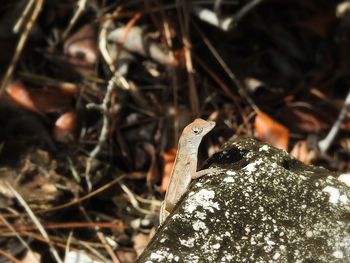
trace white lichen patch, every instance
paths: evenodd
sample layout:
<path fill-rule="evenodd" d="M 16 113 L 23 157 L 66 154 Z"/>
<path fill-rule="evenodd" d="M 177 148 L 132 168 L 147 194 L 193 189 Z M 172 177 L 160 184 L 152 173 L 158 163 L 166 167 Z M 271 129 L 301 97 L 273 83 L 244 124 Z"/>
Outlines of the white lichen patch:
<path fill-rule="evenodd" d="M 213 245 L 212 248 L 217 250 L 218 249 L 221 247 L 220 243 L 217 243 Z"/>
<path fill-rule="evenodd" d="M 253 183 L 255 182 L 253 178 L 251 176 L 248 180 L 248 182 Z"/>
<path fill-rule="evenodd" d="M 263 160 L 261 159 L 257 159 L 259 160 L 254 161 L 256 162 L 250 163 L 243 168 L 242 170 L 246 172 L 245 173 L 249 175 L 256 171 L 257 171 L 258 167 L 262 162 L 263 164 Z"/>
<path fill-rule="evenodd" d="M 235 258 L 234 257 L 231 253 L 230 255 L 230 252 L 227 252 L 222 254 L 224 254 L 224 255 L 222 259 L 221 258 L 221 262 L 233 262 L 231 261 Z"/>
<path fill-rule="evenodd" d="M 274 162 L 274 163 L 271 164 L 271 167 L 274 168 L 278 168 L 278 164 Z"/>
<path fill-rule="evenodd" d="M 207 234 L 209 232 L 208 228 L 204 222 L 202 221 L 196 220 L 198 221 L 193 222 L 193 225 L 192 226 L 194 230 L 199 232 L 200 231 L 205 234 Z"/>
<path fill-rule="evenodd" d="M 227 169 L 226 174 L 232 176 L 237 174 L 238 173 L 232 170 L 228 170 Z"/>
<path fill-rule="evenodd" d="M 345 174 L 341 174 L 338 178 L 338 180 L 342 182 L 348 186 L 349 188 L 350 186 L 350 173 L 343 173 Z"/>
<path fill-rule="evenodd" d="M 185 203 L 185 213 L 193 213 L 199 207 L 203 208 L 203 209 L 208 211 L 214 213 L 214 209 L 219 210 L 220 210 L 219 205 L 219 203 L 214 201 L 215 193 L 213 190 L 201 189 L 201 190 L 195 193 L 191 193 Z"/>
<path fill-rule="evenodd" d="M 332 186 L 327 186 L 321 191 L 328 193 L 329 195 L 329 202 L 333 204 L 337 204 L 339 201 L 340 196 L 340 192 L 339 189 Z"/>
<path fill-rule="evenodd" d="M 263 146 L 259 148 L 259 152 L 268 152 L 270 148 L 269 145 L 263 145 Z"/>
<path fill-rule="evenodd" d="M 340 203 L 345 205 L 346 204 L 350 201 L 349 200 L 347 196 L 345 195 L 341 195 L 339 198 Z"/>
<path fill-rule="evenodd" d="M 180 238 L 179 240 L 181 245 L 186 247 L 190 248 L 194 247 L 195 242 L 195 238 L 189 237 L 191 238 L 189 238 L 185 240 L 186 239 L 182 239 Z"/>
<path fill-rule="evenodd" d="M 230 176 L 231 177 L 225 177 L 223 181 L 226 183 L 234 183 L 235 181 L 235 179 L 234 178 Z"/>
<path fill-rule="evenodd" d="M 336 251 L 334 251 L 332 255 L 336 258 L 338 259 L 342 259 L 343 257 L 343 252 L 338 250 Z"/>
<path fill-rule="evenodd" d="M 273 255 L 273 260 L 276 260 L 280 258 L 281 254 L 278 252 Z"/>
<path fill-rule="evenodd" d="M 152 252 L 150 256 L 151 261 L 146 261 L 149 262 L 153 262 L 151 263 L 158 262 L 170 262 L 172 261 L 179 262 L 179 256 L 177 256 L 169 252 L 169 249 L 164 249 L 166 250 L 159 250 L 155 252 Z"/>
<path fill-rule="evenodd" d="M 195 211 L 195 218 L 203 220 L 206 218 L 206 213 L 201 211 Z"/>

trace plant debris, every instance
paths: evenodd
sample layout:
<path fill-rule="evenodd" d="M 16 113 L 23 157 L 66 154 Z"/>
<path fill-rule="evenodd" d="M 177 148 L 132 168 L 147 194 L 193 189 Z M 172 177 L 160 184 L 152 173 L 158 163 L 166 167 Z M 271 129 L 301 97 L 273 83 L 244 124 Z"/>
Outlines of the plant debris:
<path fill-rule="evenodd" d="M 0 262 L 68 262 L 81 256 L 95 262 L 134 262 L 158 225 L 158 213 L 176 152 L 175 148 L 182 129 L 197 116 L 217 122 L 215 130 L 205 139 L 200 149 L 199 164 L 211 155 L 228 139 L 235 136 L 256 138 L 288 151 L 305 163 L 319 165 L 341 172 L 350 170 L 350 126 L 347 101 L 350 83 L 349 45 L 350 41 L 350 10 L 348 1 L 257 0 L 217 1 L 100 1 L 96 0 L 62 1 L 12 1 L 4 0 L 0 9 L 0 72 L 1 76 L 0 117 Z"/>

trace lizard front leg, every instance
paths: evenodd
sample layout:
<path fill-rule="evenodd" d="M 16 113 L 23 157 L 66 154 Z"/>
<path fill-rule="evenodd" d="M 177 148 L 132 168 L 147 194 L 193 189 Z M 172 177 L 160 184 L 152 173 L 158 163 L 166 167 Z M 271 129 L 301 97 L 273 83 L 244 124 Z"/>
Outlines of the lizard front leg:
<path fill-rule="evenodd" d="M 217 167 L 212 167 L 198 171 L 191 175 L 192 180 L 197 179 L 203 176 L 214 173 L 217 174 L 217 173 L 221 173 L 225 170 Z"/>

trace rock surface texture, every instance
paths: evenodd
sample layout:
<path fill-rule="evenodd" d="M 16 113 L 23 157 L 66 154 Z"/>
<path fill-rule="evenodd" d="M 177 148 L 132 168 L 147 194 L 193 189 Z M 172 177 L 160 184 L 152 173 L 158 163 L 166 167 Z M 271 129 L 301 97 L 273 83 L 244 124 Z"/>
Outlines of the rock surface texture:
<path fill-rule="evenodd" d="M 325 169 L 303 164 L 283 151 L 250 139 L 235 141 L 231 141 L 225 144 L 222 151 L 213 156 L 207 163 L 206 167 L 223 167 L 223 172 L 206 176 L 194 182 L 188 192 L 180 201 L 173 212 L 158 230 L 154 237 L 137 262 L 141 263 L 172 262 L 210 263 L 219 262 L 303 262 L 308 263 L 325 262 L 350 262 L 350 198 L 349 175 L 337 175 Z"/>

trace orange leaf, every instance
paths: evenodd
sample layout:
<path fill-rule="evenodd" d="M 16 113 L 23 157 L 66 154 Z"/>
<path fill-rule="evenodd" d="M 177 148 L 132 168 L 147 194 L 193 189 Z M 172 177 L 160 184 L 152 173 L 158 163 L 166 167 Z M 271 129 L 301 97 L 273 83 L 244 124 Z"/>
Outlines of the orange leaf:
<path fill-rule="evenodd" d="M 72 96 L 64 93 L 64 91 L 55 88 L 49 89 L 39 88 L 41 89 L 31 89 L 24 85 L 24 83 L 20 81 L 16 81 L 6 87 L 6 92 L 16 104 L 28 110 L 42 115 L 51 112 L 60 110 L 64 108 L 69 108 L 71 103 Z"/>
<path fill-rule="evenodd" d="M 15 102 L 20 106 L 26 109 L 34 112 L 39 113 L 39 112 L 34 103 L 31 97 L 29 92 L 22 82 L 21 81 L 17 81 L 5 87 L 6 92 L 11 98 L 11 99 Z"/>
<path fill-rule="evenodd" d="M 75 136 L 74 136 L 77 132 L 77 117 L 76 113 L 72 112 L 67 112 L 63 114 L 56 120 L 55 125 L 53 131 L 53 136 L 56 141 L 63 142 L 69 142 L 73 141 Z"/>
<path fill-rule="evenodd" d="M 256 135 L 260 140 L 265 141 L 274 146 L 281 149 L 286 150 L 288 149 L 289 137 L 289 130 L 284 126 L 270 117 L 266 114 L 262 112 L 258 112 L 258 113 L 255 119 L 255 129 Z"/>
<path fill-rule="evenodd" d="M 175 147 L 171 149 L 163 154 L 164 164 L 163 176 L 161 185 L 160 190 L 161 192 L 165 192 L 167 189 L 171 174 L 172 170 L 176 157 L 177 147 Z"/>

